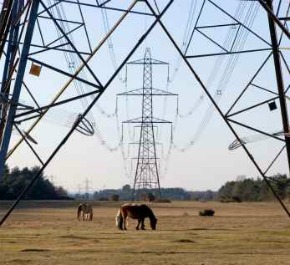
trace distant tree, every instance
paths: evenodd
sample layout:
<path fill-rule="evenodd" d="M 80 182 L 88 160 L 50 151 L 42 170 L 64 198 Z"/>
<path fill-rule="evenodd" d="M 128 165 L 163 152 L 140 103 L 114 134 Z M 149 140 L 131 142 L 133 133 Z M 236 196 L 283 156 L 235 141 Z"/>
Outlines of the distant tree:
<path fill-rule="evenodd" d="M 147 199 L 150 203 L 151 202 L 155 201 L 155 197 L 153 193 L 149 192 L 148 194 L 147 192 Z"/>
<path fill-rule="evenodd" d="M 217 198 L 217 192 L 215 191 L 209 190 L 205 190 L 207 191 L 195 191 L 187 192 L 190 196 L 190 200 L 201 201 L 209 201 L 216 200 Z"/>
<path fill-rule="evenodd" d="M 273 186 L 275 191 L 276 191 L 278 195 L 281 199 L 285 199 L 287 194 L 287 188 L 288 188 L 290 184 L 290 180 L 286 177 L 288 176 L 284 174 L 276 174 L 270 178 L 270 180 Z"/>
<path fill-rule="evenodd" d="M 129 192 L 131 192 L 131 186 L 128 184 L 127 184 L 122 187 L 122 191 L 126 193 Z"/>
<path fill-rule="evenodd" d="M 98 200 L 99 196 L 99 194 L 96 190 L 93 195 L 93 199 L 96 200 Z"/>
<path fill-rule="evenodd" d="M 227 182 L 219 189 L 218 193 L 218 197 L 220 201 L 225 202 L 233 201 L 233 189 L 235 185 L 235 182 L 233 181 L 229 182 Z"/>
<path fill-rule="evenodd" d="M 69 199 L 67 191 L 62 187 L 60 186 L 58 187 L 56 187 L 55 190 L 57 195 L 59 199 Z"/>
<path fill-rule="evenodd" d="M 218 199 L 224 202 L 234 201 L 238 202 L 245 201 L 258 201 L 273 200 L 273 195 L 265 181 L 259 178 L 256 180 L 250 178 L 238 181 L 233 181 L 225 183 L 218 191 Z M 287 198 L 290 191 L 289 187 L 290 181 L 284 173 L 284 175 L 280 174 L 277 174 L 267 179 L 271 184 L 274 190 L 281 199 Z"/>
<path fill-rule="evenodd" d="M 259 178 L 257 181 L 259 184 L 260 188 L 260 192 L 259 201 L 269 201 L 273 200 L 273 195 L 268 186 L 264 180 Z"/>
<path fill-rule="evenodd" d="M 10 171 L 7 166 L 4 175 L 0 182 L 0 199 L 16 199 L 20 194 L 29 184 L 34 177 L 39 171 L 39 167 L 34 167 L 30 169 L 26 167 L 20 170 L 17 166 Z M 39 178 L 35 182 L 25 195 L 24 199 L 69 199 L 69 197 L 64 189 L 60 187 L 55 187 L 42 173 Z"/>
<path fill-rule="evenodd" d="M 130 185 L 128 184 L 127 184 L 123 186 L 121 191 L 120 194 L 120 198 L 124 200 L 130 200 L 132 197 L 132 192 L 133 192 Z"/>
<path fill-rule="evenodd" d="M 205 201 L 209 201 L 214 200 L 216 195 L 215 194 L 214 192 L 210 190 L 206 190 L 203 194 L 203 200 Z"/>
<path fill-rule="evenodd" d="M 110 201 L 119 201 L 119 195 L 117 194 L 113 194 L 115 195 L 112 195 L 110 199 L 112 200 Z"/>

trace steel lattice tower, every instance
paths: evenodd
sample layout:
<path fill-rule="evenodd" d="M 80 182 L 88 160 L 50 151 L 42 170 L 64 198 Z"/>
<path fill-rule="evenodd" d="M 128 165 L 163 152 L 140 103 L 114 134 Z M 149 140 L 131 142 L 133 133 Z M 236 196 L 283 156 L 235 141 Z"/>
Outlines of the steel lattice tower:
<path fill-rule="evenodd" d="M 150 189 L 157 188 L 160 194 L 160 185 L 158 168 L 157 164 L 156 149 L 154 131 L 153 111 L 152 90 L 152 64 L 150 51 L 147 47 L 144 57 L 143 74 L 143 86 L 142 109 L 142 119 L 140 135 L 139 144 L 137 163 L 134 181 L 134 195 L 136 190 L 143 189 Z"/>
<path fill-rule="evenodd" d="M 154 117 L 153 104 L 153 96 L 177 96 L 177 94 L 170 93 L 165 91 L 153 88 L 153 65 L 164 65 L 168 66 L 168 63 L 159 60 L 153 59 L 149 48 L 146 48 L 144 58 L 136 61 L 129 62 L 128 65 L 143 65 L 143 85 L 141 90 L 139 89 L 118 95 L 135 96 L 142 96 L 142 117 L 133 119 L 123 122 L 126 123 L 135 123 L 139 124 L 140 132 L 138 141 L 133 143 L 138 145 L 138 152 L 136 160 L 137 160 L 134 179 L 133 190 L 133 200 L 149 192 L 149 190 L 155 192 L 157 196 L 161 196 L 159 174 L 159 159 L 157 156 L 157 152 L 155 134 L 156 124 L 167 123 L 172 123 L 168 121 Z"/>

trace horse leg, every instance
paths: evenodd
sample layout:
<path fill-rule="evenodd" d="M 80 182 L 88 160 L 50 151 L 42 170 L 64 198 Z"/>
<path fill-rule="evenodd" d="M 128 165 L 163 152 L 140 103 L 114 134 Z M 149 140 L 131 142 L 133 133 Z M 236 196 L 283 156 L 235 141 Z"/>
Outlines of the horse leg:
<path fill-rule="evenodd" d="M 128 216 L 126 219 L 126 225 L 128 228 L 129 225 Z"/>
<path fill-rule="evenodd" d="M 139 226 L 141 221 L 142 220 L 138 219 L 138 223 L 136 227 L 136 230 L 139 230 Z"/>
<path fill-rule="evenodd" d="M 123 213 L 122 215 L 123 219 L 123 226 L 124 230 L 127 230 L 126 225 L 127 214 Z"/>
<path fill-rule="evenodd" d="M 141 229 L 144 230 L 145 230 L 144 217 L 141 221 Z"/>

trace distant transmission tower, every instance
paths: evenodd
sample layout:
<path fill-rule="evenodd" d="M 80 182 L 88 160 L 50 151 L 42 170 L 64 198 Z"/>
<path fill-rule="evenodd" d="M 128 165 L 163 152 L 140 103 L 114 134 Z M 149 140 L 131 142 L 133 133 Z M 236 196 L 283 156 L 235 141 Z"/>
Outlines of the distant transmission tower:
<path fill-rule="evenodd" d="M 159 171 L 158 169 L 159 159 L 157 155 L 155 132 L 156 124 L 161 123 L 172 123 L 168 121 L 154 117 L 153 108 L 153 96 L 176 96 L 176 94 L 171 93 L 161 90 L 153 89 L 152 80 L 153 65 L 168 65 L 168 63 L 151 58 L 151 53 L 149 48 L 146 48 L 144 58 L 127 63 L 130 65 L 143 65 L 143 88 L 120 94 L 120 95 L 133 96 L 142 96 L 142 118 L 136 118 L 123 122 L 126 123 L 135 123 L 140 124 L 140 131 L 139 140 L 132 144 L 138 144 L 138 154 L 137 158 L 132 158 L 137 160 L 134 179 L 133 192 L 133 200 L 139 197 L 144 193 L 146 194 L 149 190 L 156 193 L 157 196 L 161 196 L 160 187 Z"/>

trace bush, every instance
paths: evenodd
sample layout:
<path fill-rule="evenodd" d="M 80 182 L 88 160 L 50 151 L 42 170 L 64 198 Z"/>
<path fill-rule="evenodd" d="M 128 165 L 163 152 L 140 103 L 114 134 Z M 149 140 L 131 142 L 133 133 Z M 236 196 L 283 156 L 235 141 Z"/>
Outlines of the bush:
<path fill-rule="evenodd" d="M 199 211 L 199 215 L 202 216 L 214 216 L 215 211 L 211 209 L 204 209 L 206 210 Z"/>
<path fill-rule="evenodd" d="M 158 199 L 156 199 L 155 202 L 164 203 L 171 203 L 171 200 L 170 199 L 160 198 Z"/>
<path fill-rule="evenodd" d="M 111 196 L 110 200 L 113 201 L 119 201 L 119 195 L 115 194 Z"/>
<path fill-rule="evenodd" d="M 108 201 L 110 200 L 106 197 L 101 197 L 100 196 L 99 201 Z"/>

